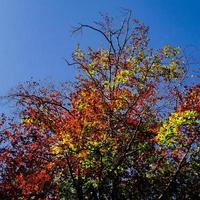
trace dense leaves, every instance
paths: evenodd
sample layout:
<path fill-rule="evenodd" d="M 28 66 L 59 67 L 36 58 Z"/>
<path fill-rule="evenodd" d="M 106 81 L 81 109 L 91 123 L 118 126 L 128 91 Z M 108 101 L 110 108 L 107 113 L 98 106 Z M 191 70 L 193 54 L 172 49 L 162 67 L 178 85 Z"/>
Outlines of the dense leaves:
<path fill-rule="evenodd" d="M 124 199 L 199 199 L 200 187 L 198 174 L 200 170 L 199 159 L 199 126 L 200 104 L 200 85 L 193 86 L 183 92 L 181 82 L 185 72 L 183 58 L 179 49 L 168 45 L 156 51 L 148 47 L 148 28 L 136 21 L 131 22 L 131 17 L 129 13 L 120 27 L 114 29 L 111 18 L 105 17 L 103 22 L 93 26 L 81 24 L 75 31 L 87 28 L 101 34 L 108 46 L 97 50 L 90 48 L 84 52 L 78 45 L 72 56 L 73 62 L 67 64 L 77 66 L 80 72 L 72 91 L 67 84 L 63 84 L 59 89 L 49 86 L 43 87 L 41 83 L 29 82 L 20 86 L 7 97 L 15 100 L 18 110 L 18 117 L 11 120 L 2 115 L 1 121 L 0 150 L 1 173 L 0 178 L 0 194 L 2 199 Z"/>

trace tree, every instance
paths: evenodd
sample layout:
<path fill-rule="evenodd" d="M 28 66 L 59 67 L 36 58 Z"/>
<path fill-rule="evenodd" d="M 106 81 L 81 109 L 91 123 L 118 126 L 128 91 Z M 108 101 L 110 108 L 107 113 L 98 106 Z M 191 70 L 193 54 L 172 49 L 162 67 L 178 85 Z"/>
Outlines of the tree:
<path fill-rule="evenodd" d="M 114 27 L 111 17 L 103 17 L 102 23 L 97 23 L 93 26 L 81 24 L 76 28 L 75 32 L 85 29 L 90 29 L 101 35 L 106 41 L 105 47 L 97 50 L 90 48 L 84 51 L 78 46 L 72 56 L 73 61 L 67 64 L 77 66 L 80 72 L 76 82 L 70 92 L 69 86 L 64 83 L 59 90 L 52 87 L 44 87 L 35 82 L 28 82 L 20 86 L 8 96 L 14 99 L 19 110 L 20 120 L 9 120 L 2 116 L 1 147 L 1 181 L 0 191 L 4 199 L 139 199 L 197 199 L 199 195 L 199 180 L 198 176 L 199 168 L 199 138 L 198 134 L 199 126 L 199 115 L 200 107 L 199 96 L 200 85 L 190 87 L 184 94 L 181 81 L 185 73 L 183 62 L 184 58 L 179 49 L 168 45 L 158 50 L 154 50 L 149 47 L 148 28 L 136 20 L 132 20 L 130 11 L 118 29 Z"/>

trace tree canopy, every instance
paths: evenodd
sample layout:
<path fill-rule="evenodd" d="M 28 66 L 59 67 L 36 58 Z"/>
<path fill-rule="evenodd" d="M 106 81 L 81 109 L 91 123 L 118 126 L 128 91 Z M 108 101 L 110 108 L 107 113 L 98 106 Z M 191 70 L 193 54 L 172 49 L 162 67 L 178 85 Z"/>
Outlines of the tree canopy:
<path fill-rule="evenodd" d="M 81 24 L 75 28 L 75 32 L 89 29 L 101 35 L 105 42 L 105 47 L 95 49 L 90 47 L 83 51 L 78 44 L 72 55 L 72 61 L 67 63 L 78 68 L 79 73 L 74 84 L 63 83 L 57 90 L 53 85 L 45 86 L 40 83 L 33 81 L 20 85 L 6 97 L 14 101 L 18 110 L 17 117 L 9 118 L 2 114 L 0 122 L 1 131 L 0 136 L 0 199 L 92 199 L 97 200 L 110 199 L 114 200 L 121 199 L 142 199 L 146 200 L 155 199 L 199 199 L 200 189 L 199 173 L 200 169 L 199 149 L 200 84 L 189 86 L 183 84 L 185 73 L 184 57 L 179 48 L 167 45 L 157 50 L 150 48 L 148 34 L 148 27 L 133 19 L 129 12 L 118 28 L 115 26 L 111 18 L 104 16 L 102 21 L 93 25 Z"/>

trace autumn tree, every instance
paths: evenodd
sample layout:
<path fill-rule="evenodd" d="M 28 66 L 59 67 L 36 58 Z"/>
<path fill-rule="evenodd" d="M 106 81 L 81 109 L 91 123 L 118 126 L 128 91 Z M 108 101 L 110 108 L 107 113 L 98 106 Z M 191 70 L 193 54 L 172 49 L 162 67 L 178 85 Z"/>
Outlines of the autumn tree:
<path fill-rule="evenodd" d="M 157 50 L 150 48 L 148 36 L 148 27 L 133 19 L 129 11 L 119 27 L 115 26 L 111 18 L 104 16 L 101 22 L 93 25 L 81 24 L 75 28 L 74 32 L 88 29 L 101 35 L 105 42 L 104 48 L 96 49 L 90 47 L 84 51 L 78 46 L 72 54 L 72 61 L 65 60 L 70 65 L 78 68 L 79 74 L 72 87 L 64 83 L 58 90 L 51 86 L 44 87 L 34 81 L 23 84 L 7 97 L 15 101 L 17 106 L 19 119 L 9 120 L 2 116 L 1 125 L 1 169 L 0 192 L 4 199 L 109 199 L 199 199 L 199 136 L 200 88 L 198 84 L 189 88 L 183 87 L 183 78 L 185 74 L 184 58 L 180 49 L 167 45 Z"/>

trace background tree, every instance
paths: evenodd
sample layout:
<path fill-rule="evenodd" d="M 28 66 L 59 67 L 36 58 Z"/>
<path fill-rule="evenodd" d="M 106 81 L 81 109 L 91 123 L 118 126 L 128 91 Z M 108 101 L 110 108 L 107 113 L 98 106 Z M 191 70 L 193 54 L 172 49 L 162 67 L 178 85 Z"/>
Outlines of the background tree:
<path fill-rule="evenodd" d="M 198 134 L 199 126 L 199 85 L 190 88 L 188 92 L 182 92 L 181 82 L 185 73 L 183 59 L 180 49 L 168 45 L 156 51 L 149 47 L 148 28 L 136 20 L 132 20 L 130 11 L 123 20 L 119 28 L 114 25 L 112 19 L 106 16 L 101 21 L 93 26 L 81 24 L 74 31 L 80 31 L 86 28 L 100 34 L 105 40 L 105 47 L 100 49 L 88 48 L 85 52 L 78 46 L 72 56 L 73 61 L 67 64 L 77 66 L 80 72 L 71 92 L 65 83 L 61 88 L 44 87 L 35 82 L 28 82 L 20 87 L 8 97 L 15 100 L 19 109 L 20 120 L 8 121 L 2 116 L 1 147 L 1 161 L 2 165 L 1 190 L 4 199 L 120 199 L 197 199 L 199 194 L 199 180 L 198 176 L 199 166 L 199 138 Z"/>

